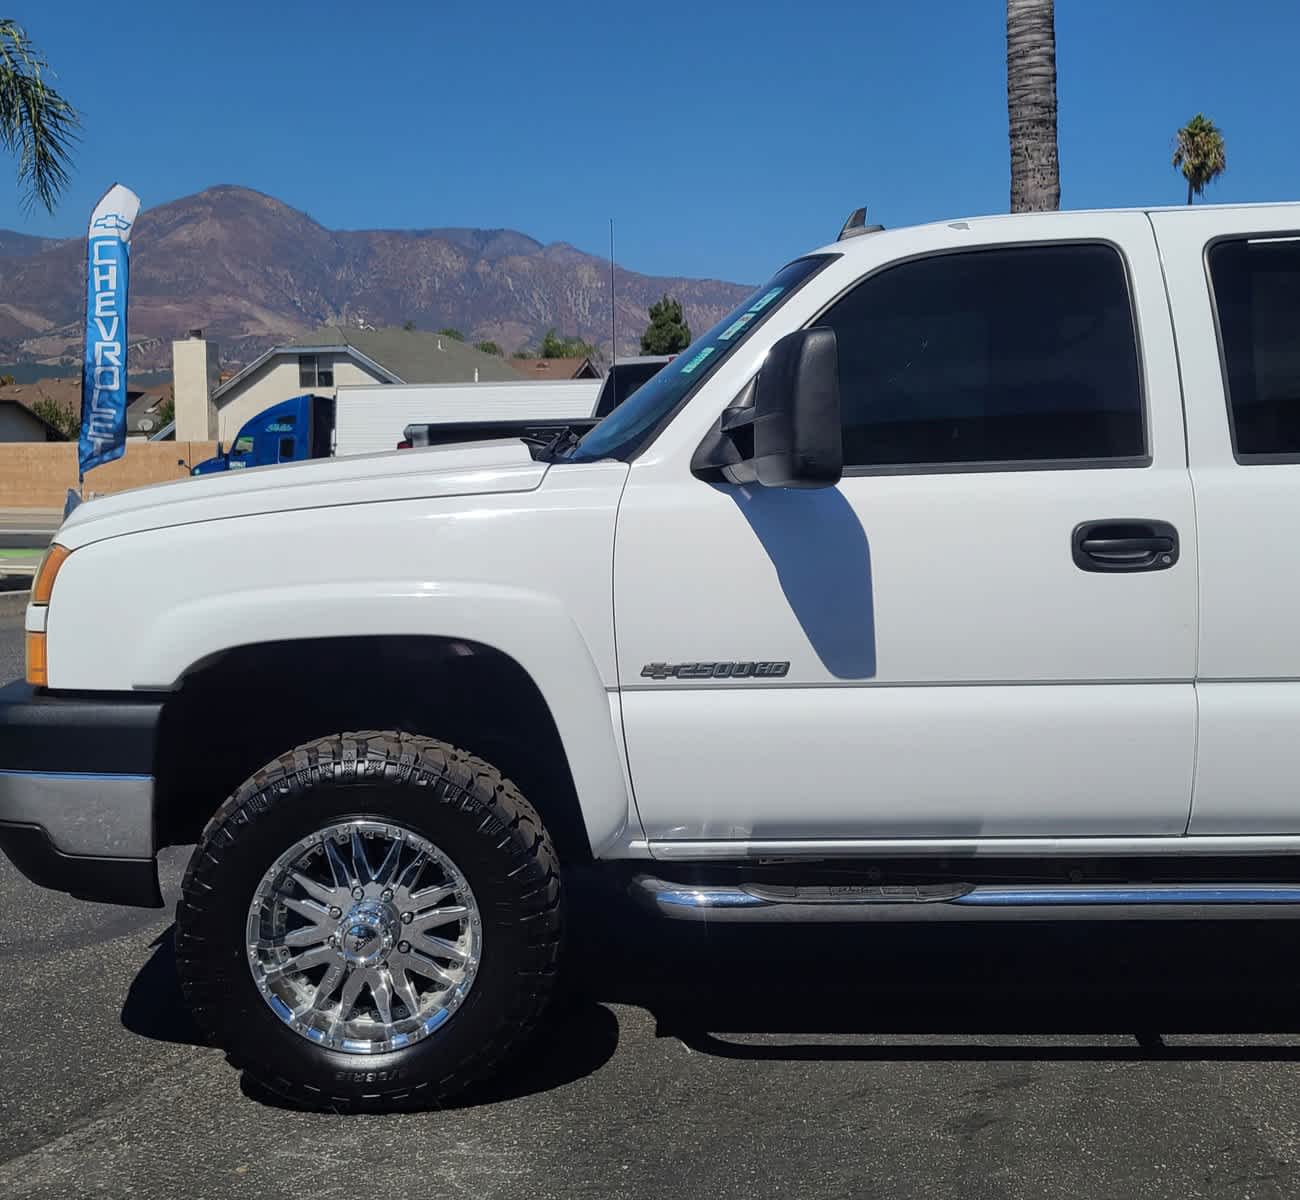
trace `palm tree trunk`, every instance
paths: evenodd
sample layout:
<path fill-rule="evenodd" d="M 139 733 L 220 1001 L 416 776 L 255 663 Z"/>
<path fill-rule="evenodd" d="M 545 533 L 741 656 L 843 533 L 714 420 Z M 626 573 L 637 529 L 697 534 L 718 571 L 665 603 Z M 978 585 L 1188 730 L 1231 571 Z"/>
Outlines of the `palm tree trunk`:
<path fill-rule="evenodd" d="M 1007 0 L 1007 74 L 1009 127 L 1011 151 L 1011 210 L 1015 212 L 1059 209 L 1060 193 L 1057 128 L 1057 90 L 1053 0 Z"/>
<path fill-rule="evenodd" d="M 1193 185 L 1191 179 L 1188 180 L 1187 195 L 1187 205 L 1193 205 Z"/>

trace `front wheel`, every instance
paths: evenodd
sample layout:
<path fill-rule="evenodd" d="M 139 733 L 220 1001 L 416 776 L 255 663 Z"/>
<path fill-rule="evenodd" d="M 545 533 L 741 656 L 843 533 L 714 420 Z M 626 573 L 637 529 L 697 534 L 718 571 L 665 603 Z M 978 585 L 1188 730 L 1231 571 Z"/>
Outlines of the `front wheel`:
<path fill-rule="evenodd" d="M 561 930 L 560 876 L 554 849 L 534 808 L 493 766 L 443 743 L 399 732 L 341 734 L 300 746 L 253 775 L 216 813 L 189 863 L 177 915 L 177 956 L 182 986 L 202 1030 L 269 1090 L 300 1104 L 351 1110 L 402 1107 L 436 1102 L 497 1070 L 538 1021 L 554 980 Z"/>

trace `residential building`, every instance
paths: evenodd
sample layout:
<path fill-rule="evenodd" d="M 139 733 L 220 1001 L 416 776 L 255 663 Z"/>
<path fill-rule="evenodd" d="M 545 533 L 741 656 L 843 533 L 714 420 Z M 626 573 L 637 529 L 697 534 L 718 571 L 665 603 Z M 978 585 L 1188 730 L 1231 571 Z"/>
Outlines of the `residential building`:
<path fill-rule="evenodd" d="M 0 397 L 0 443 L 20 443 L 61 441 L 66 440 L 59 431 L 25 405 L 21 400 Z"/>
<path fill-rule="evenodd" d="M 81 379 L 77 377 L 44 378 L 28 383 L 6 385 L 0 388 L 0 402 L 14 401 L 30 410 L 40 401 L 48 402 L 70 414 L 79 414 L 81 407 Z M 170 394 L 170 388 L 166 384 L 145 389 L 129 388 L 127 394 L 126 422 L 128 439 L 147 438 L 158 431 L 166 422 L 161 419 L 166 402 Z"/>
<path fill-rule="evenodd" d="M 392 328 L 375 329 L 327 326 L 269 350 L 230 378 L 209 389 L 215 367 L 215 349 L 201 350 L 193 337 L 173 344 L 178 357 L 175 373 L 177 432 L 189 421 L 212 430 L 212 436 L 228 442 L 248 420 L 274 403 L 305 393 L 334 397 L 339 386 L 368 383 L 457 383 L 518 381 L 519 375 L 505 360 L 441 334 Z M 185 357 L 196 359 L 196 368 L 183 373 L 180 365 Z"/>

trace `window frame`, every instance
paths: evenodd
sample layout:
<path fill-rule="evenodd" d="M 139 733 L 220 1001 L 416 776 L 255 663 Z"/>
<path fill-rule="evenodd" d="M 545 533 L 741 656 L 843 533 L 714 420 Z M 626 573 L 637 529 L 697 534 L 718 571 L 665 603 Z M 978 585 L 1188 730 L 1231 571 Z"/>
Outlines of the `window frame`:
<path fill-rule="evenodd" d="M 1238 447 L 1236 426 L 1219 304 L 1210 263 L 1211 250 L 1224 243 L 1278 240 L 1293 241 L 1300 245 L 1300 229 L 1287 230 L 1237 232 L 1217 235 L 1206 242 L 1202 253 L 1203 266 L 1215 335 L 1224 403 L 1224 411 L 1233 459 L 1236 464 L 1242 466 L 1294 465 L 1300 462 L 1300 452 L 1286 453 L 1243 454 Z"/>
<path fill-rule="evenodd" d="M 297 355 L 299 375 L 299 388 L 306 387 L 314 388 L 318 386 L 317 382 L 319 373 L 319 355 L 314 353 L 304 354 Z M 311 381 L 304 381 L 304 369 L 307 361 L 311 362 Z"/>
<path fill-rule="evenodd" d="M 918 252 L 880 264 L 851 282 L 825 304 L 804 328 L 815 328 L 833 307 L 853 292 L 884 272 L 920 261 L 950 256 L 994 253 L 1000 250 L 1100 246 L 1115 252 L 1121 265 L 1137 361 L 1137 379 L 1144 454 L 1106 458 L 1050 459 L 870 465 L 844 464 L 844 477 L 949 474 L 980 474 L 1036 471 L 1150 468 L 1154 464 L 1146 359 L 1137 312 L 1131 264 L 1122 247 L 1110 238 L 1095 238 L 1031 239 L 989 243 L 974 247 L 948 247 Z"/>

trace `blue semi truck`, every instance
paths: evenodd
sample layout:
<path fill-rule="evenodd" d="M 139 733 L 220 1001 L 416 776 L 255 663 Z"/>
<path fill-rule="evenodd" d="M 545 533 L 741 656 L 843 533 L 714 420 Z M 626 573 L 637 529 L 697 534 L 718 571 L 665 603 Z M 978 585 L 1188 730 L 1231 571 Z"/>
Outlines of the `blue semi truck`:
<path fill-rule="evenodd" d="M 191 475 L 201 475 L 235 469 L 330 456 L 335 413 L 334 398 L 305 394 L 278 403 L 259 413 L 243 426 L 226 451 L 219 442 L 217 455 L 192 467 Z"/>

